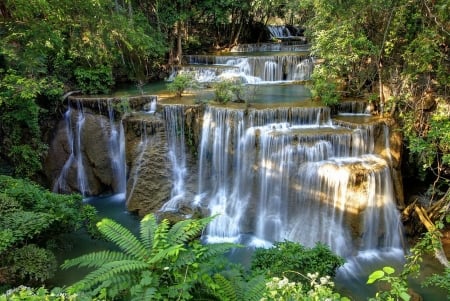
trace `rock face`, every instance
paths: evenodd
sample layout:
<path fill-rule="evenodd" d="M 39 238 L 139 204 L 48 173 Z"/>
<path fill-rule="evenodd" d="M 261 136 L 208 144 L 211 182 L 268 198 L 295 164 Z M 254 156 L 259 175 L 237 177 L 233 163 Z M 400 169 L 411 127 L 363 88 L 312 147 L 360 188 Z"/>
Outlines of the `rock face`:
<path fill-rule="evenodd" d="M 65 193 L 79 192 L 87 196 L 121 192 L 123 186 L 117 179 L 117 166 L 113 166 L 117 160 L 116 155 L 111 150 L 111 144 L 118 141 L 111 141 L 113 130 L 117 133 L 120 115 L 127 109 L 138 110 L 157 98 L 150 96 L 144 96 L 125 98 L 87 98 L 70 96 L 68 100 L 68 110 L 56 128 L 50 146 L 48 154 L 44 163 L 46 174 L 52 186 L 54 191 Z M 119 135 L 114 139 L 120 139 Z"/>
<path fill-rule="evenodd" d="M 154 212 L 160 209 L 169 198 L 172 186 L 170 161 L 168 157 L 168 148 L 164 124 L 160 114 L 150 115 L 132 116 L 124 120 L 125 127 L 127 163 L 128 168 L 127 197 L 126 205 L 129 211 L 135 212 L 142 216 L 149 212 Z"/>
<path fill-rule="evenodd" d="M 111 130 L 108 118 L 106 116 L 95 114 L 86 109 L 84 112 L 84 120 L 81 131 L 78 136 L 78 130 L 75 126 L 78 118 L 82 113 L 77 110 L 71 110 L 66 120 L 61 120 L 53 140 L 52 140 L 47 158 L 45 162 L 45 169 L 49 178 L 53 180 L 52 182 L 54 190 L 66 193 L 77 192 L 81 192 L 87 195 L 97 195 L 110 191 L 115 191 L 116 187 L 113 186 L 113 171 L 111 165 L 111 157 L 108 146 L 109 137 Z M 88 183 L 83 192 L 80 188 L 80 181 L 78 171 L 78 159 L 83 161 L 85 182 Z M 81 146 L 78 158 L 73 158 L 72 148 L 77 149 L 78 138 Z M 64 177 L 61 173 L 65 173 Z"/>
<path fill-rule="evenodd" d="M 126 148 L 128 172 L 127 193 L 127 209 L 142 216 L 150 212 L 156 212 L 162 208 L 165 203 L 171 199 L 171 192 L 174 185 L 173 170 L 169 152 L 167 122 L 164 118 L 164 105 L 154 114 L 134 114 L 124 119 L 126 142 Z M 183 107 L 184 128 L 184 138 L 186 145 L 186 164 L 190 173 L 186 175 L 185 184 L 186 193 L 183 200 L 180 200 L 180 206 L 179 210 L 181 215 L 193 215 L 192 208 L 184 204 L 191 203 L 194 197 L 196 188 L 196 151 L 200 135 L 201 123 L 201 107 L 196 105 Z M 170 215 L 171 220 L 175 219 Z"/>

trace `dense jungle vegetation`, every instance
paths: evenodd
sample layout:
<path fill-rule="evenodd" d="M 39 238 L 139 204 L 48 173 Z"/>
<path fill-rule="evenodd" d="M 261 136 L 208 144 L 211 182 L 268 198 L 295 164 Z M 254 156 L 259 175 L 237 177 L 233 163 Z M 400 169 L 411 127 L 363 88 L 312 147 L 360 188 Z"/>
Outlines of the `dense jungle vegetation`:
<path fill-rule="evenodd" d="M 210 300 L 253 300 L 258 296 L 267 300 L 312 300 L 335 296 L 325 277 L 330 276 L 341 262 L 321 246 L 314 250 L 314 269 L 298 271 L 307 275 L 308 282 L 289 282 L 283 274 L 266 272 L 283 269 L 275 254 L 262 254 L 268 265 L 256 267 L 251 275 L 234 266 L 227 276 L 220 272 L 229 262 L 212 262 L 216 254 L 223 254 L 230 245 L 215 249 L 200 245 L 195 236 L 209 220 L 189 221 L 172 228 L 165 222 L 158 223 L 150 216 L 141 221 L 141 238 L 124 232 L 124 241 L 116 235 L 123 229 L 112 221 L 103 220 L 95 230 L 95 209 L 82 204 L 80 196 L 54 195 L 29 180 L 46 185 L 42 167 L 52 129 L 64 110 L 63 95 L 71 91 L 93 94 L 108 93 L 123 82 L 140 85 L 166 76 L 175 65 L 182 64 L 182 54 L 225 50 L 236 44 L 267 41 L 266 25 L 275 22 L 302 26 L 317 63 L 310 86 L 317 101 L 333 106 L 346 97 L 366 98 L 372 102 L 377 113 L 394 118 L 403 134 L 405 190 L 414 192 L 417 197 L 407 201 L 403 210 L 405 221 L 412 225 L 415 233 L 428 232 L 415 248 L 405 272 L 395 277 L 388 268 L 375 274 L 371 281 L 385 280 L 391 284 L 391 290 L 377 296 L 381 300 L 406 300 L 406 276 L 417 271 L 416 265 L 424 251 L 441 252 L 440 235 L 448 227 L 450 199 L 450 6 L 447 0 L 256 0 L 198 0 L 2 0 L 0 4 L 0 173 L 11 175 L 0 178 L 0 284 L 4 289 L 21 284 L 37 287 L 43 285 L 57 267 L 52 251 L 57 248 L 59 235 L 85 226 L 95 235 L 103 236 L 122 247 L 123 253 L 106 253 L 100 258 L 86 256 L 65 266 L 86 265 L 96 267 L 100 263 L 107 267 L 65 293 L 72 300 L 152 296 L 156 298 L 186 300 L 196 295 L 209 296 Z M 60 300 L 59 290 L 49 295 L 49 288 L 16 290 L 16 300 L 42 300 L 46 294 L 49 300 Z M 447 265 L 446 272 L 432 279 L 432 284 L 449 289 L 450 273 Z M 284 258 L 298 250 L 286 242 L 279 249 Z M 320 270 L 325 259 L 333 261 L 328 270 Z M 161 290 L 161 283 L 174 288 L 169 292 Z M 174 270 L 166 269 L 168 261 L 174 265 Z M 113 258 L 121 264 L 108 264 Z M 156 273 L 144 272 L 148 267 Z"/>

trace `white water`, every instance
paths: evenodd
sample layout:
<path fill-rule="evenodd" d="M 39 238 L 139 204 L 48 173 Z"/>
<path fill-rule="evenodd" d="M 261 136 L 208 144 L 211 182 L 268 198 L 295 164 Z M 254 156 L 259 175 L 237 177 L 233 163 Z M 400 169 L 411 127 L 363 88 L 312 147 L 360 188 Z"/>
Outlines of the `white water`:
<path fill-rule="evenodd" d="M 190 55 L 186 57 L 190 66 L 184 68 L 181 72 L 190 72 L 194 74 L 197 81 L 201 83 L 219 81 L 225 79 L 240 79 L 243 83 L 252 84 L 261 84 L 285 82 L 300 80 L 309 80 L 313 70 L 314 62 L 312 58 L 306 57 L 301 55 L 265 56 L 220 56 L 198 55 Z"/>
<path fill-rule="evenodd" d="M 292 35 L 288 28 L 285 26 L 282 25 L 278 26 L 269 26 L 267 27 L 270 33 L 273 38 L 285 38 L 292 37 Z"/>
<path fill-rule="evenodd" d="M 207 207 L 211 215 L 219 214 L 208 227 L 205 237 L 208 242 L 227 241 L 239 242 L 250 233 L 256 245 L 268 245 L 272 242 L 286 239 L 296 241 L 311 247 L 318 241 L 326 243 L 339 255 L 350 256 L 359 251 L 389 248 L 402 248 L 399 214 L 396 209 L 389 166 L 384 159 L 373 154 L 374 148 L 373 126 L 362 126 L 353 129 L 332 125 L 327 108 L 280 108 L 272 110 L 249 110 L 246 116 L 243 111 L 221 108 L 208 107 L 205 111 L 199 159 L 199 178 L 196 205 Z M 360 229 L 356 229 L 359 240 L 350 231 L 350 224 L 362 225 Z M 361 185 L 359 190 L 350 189 L 356 185 Z M 359 171 L 361 175 L 355 176 L 355 171 Z"/>
<path fill-rule="evenodd" d="M 136 153 L 138 154 L 133 165 L 133 167 L 130 171 L 129 179 L 128 184 L 130 188 L 128 192 L 127 199 L 126 203 L 128 203 L 128 198 L 132 197 L 134 193 L 135 187 L 139 177 L 141 169 L 142 164 L 144 161 L 144 154 L 148 147 L 150 142 L 147 133 L 147 127 L 145 122 L 141 120 L 140 129 L 140 141 L 137 147 Z"/>
<path fill-rule="evenodd" d="M 168 153 L 172 168 L 172 181 L 173 183 L 171 193 L 171 197 L 169 201 L 167 201 L 161 209 L 161 211 L 176 211 L 178 208 L 179 202 L 183 200 L 185 196 L 185 179 L 187 174 L 186 161 L 185 133 L 184 126 L 185 121 L 184 114 L 184 106 L 180 105 L 164 106 L 164 118 L 166 122 L 166 129 L 169 152 Z"/>
<path fill-rule="evenodd" d="M 53 191 L 58 192 L 70 192 L 72 188 L 68 186 L 67 179 L 68 174 L 71 168 L 76 167 L 77 181 L 78 190 L 84 197 L 89 190 L 89 184 L 85 176 L 83 160 L 81 137 L 84 121 L 85 121 L 84 110 L 81 103 L 77 103 L 77 117 L 75 126 L 72 126 L 72 109 L 69 105 L 67 110 L 64 115 L 64 121 L 66 125 L 67 140 L 69 147 L 69 156 L 62 168 L 60 174 L 54 184 Z"/>
<path fill-rule="evenodd" d="M 66 125 L 67 141 L 69 148 L 69 156 L 64 164 L 58 177 L 54 184 L 53 191 L 58 192 L 72 192 L 74 189 L 85 197 L 91 194 L 89 184 L 86 173 L 86 169 L 84 159 L 84 148 L 89 147 L 83 144 L 83 138 L 85 118 L 85 109 L 79 100 L 75 111 L 69 104 L 67 110 L 64 115 L 64 121 Z M 107 105 L 108 120 L 107 124 L 101 119 L 101 127 L 109 130 L 108 150 L 113 177 L 113 193 L 120 195 L 124 199 L 126 192 L 126 174 L 125 151 L 125 138 L 124 129 L 121 121 L 115 121 L 113 106 L 109 99 Z M 76 183 L 72 183 L 77 187 L 70 187 L 67 178 L 74 168 L 76 175 Z M 101 106 L 99 102 L 98 108 L 101 114 Z M 75 125 L 71 120 L 75 118 Z"/>
<path fill-rule="evenodd" d="M 109 121 L 110 128 L 109 141 L 109 147 L 108 147 L 110 155 L 112 168 L 113 172 L 113 179 L 116 184 L 112 186 L 117 188 L 114 192 L 116 194 L 122 194 L 125 198 L 126 190 L 126 181 L 127 183 L 126 175 L 125 148 L 125 138 L 123 125 L 121 120 L 117 121 L 115 120 L 114 109 L 111 100 L 108 100 L 107 105 Z"/>

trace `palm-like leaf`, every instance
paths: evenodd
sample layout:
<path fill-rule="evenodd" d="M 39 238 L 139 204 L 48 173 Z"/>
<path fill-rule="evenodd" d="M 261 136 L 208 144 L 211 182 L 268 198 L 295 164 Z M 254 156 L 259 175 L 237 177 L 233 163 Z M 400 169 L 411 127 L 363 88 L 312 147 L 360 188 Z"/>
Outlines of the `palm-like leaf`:
<path fill-rule="evenodd" d="M 208 217 L 203 219 L 193 220 L 189 219 L 187 220 L 181 221 L 177 223 L 172 227 L 170 229 L 168 233 L 168 237 L 169 239 L 168 244 L 174 244 L 185 243 L 195 238 L 200 235 L 202 231 L 207 225 L 214 217 Z"/>
<path fill-rule="evenodd" d="M 61 269 L 66 269 L 77 266 L 81 267 L 98 268 L 102 266 L 107 263 L 117 261 L 126 260 L 130 260 L 133 258 L 121 252 L 105 251 L 98 251 L 100 252 L 95 252 L 78 257 L 73 259 L 67 260 L 61 265 Z"/>
<path fill-rule="evenodd" d="M 81 287 L 84 289 L 89 289 L 107 281 L 117 280 L 117 278 L 127 274 L 135 274 L 140 271 L 145 270 L 148 266 L 144 263 L 140 261 L 134 260 L 123 260 L 119 261 L 115 261 L 104 264 L 104 265 L 88 274 L 86 277 L 73 285 L 77 287 Z"/>
<path fill-rule="evenodd" d="M 236 245 L 230 244 L 201 245 L 197 238 L 205 227 L 211 221 L 212 217 L 196 220 L 184 220 L 171 227 L 168 220 L 163 220 L 158 224 L 154 215 L 150 214 L 141 219 L 139 239 L 127 229 L 121 225 L 109 219 L 104 219 L 97 224 L 99 231 L 110 241 L 117 245 L 122 250 L 117 252 L 109 251 L 96 252 L 68 260 L 62 265 L 63 270 L 75 266 L 95 268 L 81 280 L 74 284 L 73 289 L 84 291 L 93 290 L 94 295 L 99 294 L 105 287 L 109 297 L 114 297 L 121 293 L 125 293 L 134 300 L 143 300 L 155 298 L 170 298 L 174 294 L 182 298 L 189 298 L 191 289 L 197 284 L 204 285 L 203 279 L 212 279 L 205 266 L 217 255 L 221 255 Z"/>
<path fill-rule="evenodd" d="M 107 237 L 110 241 L 114 243 L 118 246 L 126 253 L 135 258 L 140 260 L 145 261 L 148 254 L 144 246 L 128 229 L 112 220 L 108 219 L 104 219 L 96 224 L 100 232 Z"/>
<path fill-rule="evenodd" d="M 153 246 L 154 235 L 158 226 L 155 216 L 152 214 L 148 214 L 141 220 L 140 225 L 140 234 L 141 242 L 144 246 L 149 252 L 152 250 Z"/>

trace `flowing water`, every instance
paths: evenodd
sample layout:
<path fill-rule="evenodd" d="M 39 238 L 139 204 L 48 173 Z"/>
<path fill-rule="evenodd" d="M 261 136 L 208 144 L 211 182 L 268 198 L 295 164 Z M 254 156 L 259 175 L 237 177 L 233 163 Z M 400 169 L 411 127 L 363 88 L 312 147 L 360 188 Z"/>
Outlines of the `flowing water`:
<path fill-rule="evenodd" d="M 274 241 L 291 240 L 312 248 L 319 241 L 327 244 L 333 251 L 346 258 L 346 263 L 338 272 L 336 280 L 341 290 L 361 300 L 372 294 L 364 284 L 370 272 L 385 265 L 401 266 L 405 247 L 399 213 L 396 207 L 392 176 L 388 126 L 381 122 L 370 122 L 366 104 L 342 104 L 339 110 L 350 122 L 331 116 L 330 108 L 315 106 L 310 107 L 293 105 L 311 95 L 303 85 L 284 85 L 290 82 L 309 79 L 315 61 L 303 55 L 268 55 L 251 57 L 240 55 L 218 56 L 187 56 L 190 65 L 185 69 L 195 73 L 198 81 L 209 82 L 236 77 L 256 89 L 251 103 L 264 102 L 279 103 L 277 107 L 258 109 L 254 106 L 243 109 L 207 105 L 204 110 L 196 161 L 198 172 L 195 195 L 191 201 L 191 206 L 201 208 L 210 215 L 218 215 L 207 228 L 203 238 L 209 243 L 228 241 L 243 243 L 250 247 L 270 247 Z M 186 177 L 193 172 L 186 161 L 185 120 L 184 105 L 164 105 L 162 109 L 173 183 L 170 198 L 162 207 L 160 211 L 177 211 L 181 200 L 186 198 Z M 83 108 L 80 104 L 76 112 L 69 106 L 66 118 L 70 155 L 56 183 L 55 190 L 64 190 L 65 178 L 70 166 L 77 165 L 79 191 L 84 194 L 88 191 L 81 153 L 83 128 L 85 117 Z M 113 119 L 112 106 L 108 106 L 110 137 L 109 143 L 115 180 L 125 184 L 124 138 L 122 124 Z M 129 192 L 133 190 L 146 149 L 153 147 L 142 124 L 143 132 L 134 169 L 129 172 Z M 155 115 L 158 110 L 155 102 L 149 104 L 146 113 Z M 385 149 L 383 157 L 375 151 L 378 142 L 378 149 Z M 118 184 L 120 196 L 125 188 Z M 376 141 L 376 135 L 383 136 Z"/>
<path fill-rule="evenodd" d="M 66 128 L 68 151 L 68 157 L 57 178 L 53 187 L 53 191 L 60 192 L 66 192 L 77 191 L 84 196 L 88 196 L 92 194 L 84 161 L 87 159 L 86 149 L 89 144 L 85 140 L 85 136 L 92 134 L 86 131 L 85 124 L 87 114 L 92 115 L 92 112 L 87 113 L 82 101 L 76 101 L 76 109 L 73 108 L 71 104 L 68 104 L 68 109 L 64 115 L 64 123 Z M 110 161 L 109 163 L 112 174 L 112 182 L 110 185 L 113 193 L 117 194 L 121 194 L 125 197 L 126 191 L 127 173 L 125 159 L 125 141 L 124 128 L 121 120 L 116 120 L 116 118 L 112 101 L 108 99 L 106 105 L 106 110 L 105 112 L 101 103 L 97 103 L 98 111 L 96 114 L 108 116 L 104 119 L 97 119 L 99 122 L 100 131 L 107 132 L 105 135 L 108 139 L 106 148 L 109 153 L 107 157 Z M 67 184 L 68 173 L 74 170 L 76 173 L 76 183 Z"/>

